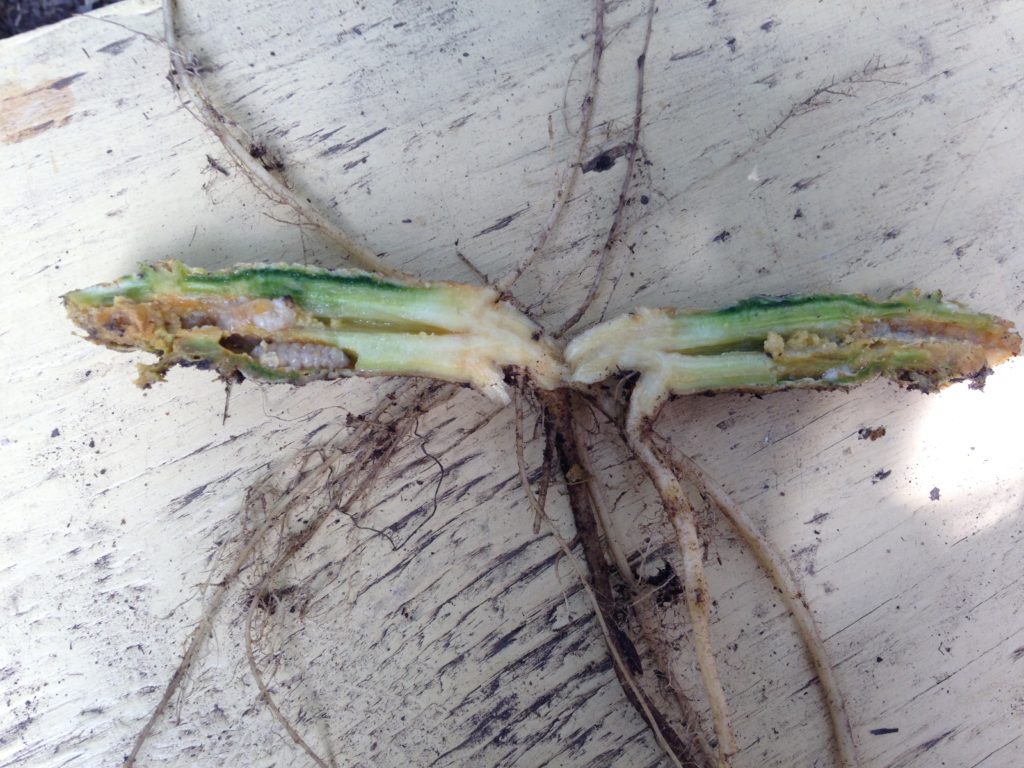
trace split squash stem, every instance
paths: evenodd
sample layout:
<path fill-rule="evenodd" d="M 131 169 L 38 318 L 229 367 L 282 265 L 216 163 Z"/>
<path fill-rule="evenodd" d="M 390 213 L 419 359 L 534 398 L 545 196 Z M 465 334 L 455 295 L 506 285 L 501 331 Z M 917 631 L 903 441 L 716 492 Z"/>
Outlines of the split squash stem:
<path fill-rule="evenodd" d="M 579 336 L 565 349 L 572 384 L 583 385 L 600 381 L 616 373 L 633 371 L 660 381 L 659 386 L 641 388 L 652 400 L 639 406 L 643 414 L 654 414 L 658 395 L 737 391 L 761 393 L 797 388 L 850 388 L 877 375 L 890 378 L 905 386 L 929 392 L 955 381 L 970 379 L 979 387 L 994 365 L 1020 352 L 1021 339 L 1009 322 L 990 315 L 974 313 L 958 303 L 944 300 L 940 293 L 922 294 L 914 290 L 880 302 L 856 294 L 752 299 L 723 310 L 699 312 L 664 309 L 641 309 L 596 326 Z"/>
<path fill-rule="evenodd" d="M 560 352 L 546 340 L 539 326 L 506 302 L 491 288 L 444 282 L 420 282 L 353 270 L 335 271 L 292 265 L 242 265 L 213 273 L 174 261 L 165 261 L 110 283 L 68 293 L 63 299 L 70 317 L 93 341 L 115 349 L 136 349 L 158 354 L 158 363 L 140 366 L 140 386 L 160 381 L 174 364 L 215 368 L 224 378 L 240 373 L 250 378 L 297 383 L 355 375 L 397 375 L 420 376 L 470 384 L 502 403 L 510 401 L 504 380 L 510 369 L 527 370 L 535 386 L 546 389 L 560 386 L 565 376 Z"/>

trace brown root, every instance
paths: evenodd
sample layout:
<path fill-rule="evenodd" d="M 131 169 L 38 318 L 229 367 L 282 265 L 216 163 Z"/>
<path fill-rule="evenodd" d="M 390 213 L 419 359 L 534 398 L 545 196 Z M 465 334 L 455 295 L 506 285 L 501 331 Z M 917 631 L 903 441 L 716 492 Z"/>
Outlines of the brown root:
<path fill-rule="evenodd" d="M 656 595 L 657 588 L 641 593 L 645 585 L 636 577 L 620 542 L 624 536 L 618 531 L 593 468 L 583 431 L 584 402 L 578 393 L 572 393 L 569 400 L 572 411 L 574 436 L 587 489 L 601 534 L 601 542 L 608 551 L 619 575 L 628 586 L 633 596 L 633 613 L 639 628 L 640 636 L 649 649 L 676 705 L 686 733 L 695 752 L 701 755 L 706 766 L 714 763 L 714 753 L 701 731 L 698 712 L 686 694 L 684 685 L 671 661 L 671 651 L 661 632 L 651 625 L 651 614 L 641 606 Z"/>
<path fill-rule="evenodd" d="M 627 699 L 650 727 L 656 741 L 675 766 L 709 766 L 702 751 L 705 742 L 692 734 L 681 736 L 642 688 L 631 671 L 626 659 L 637 655 L 631 642 L 615 621 L 615 605 L 608 568 L 600 538 L 599 523 L 585 482 L 566 482 L 570 505 L 590 579 L 578 571 L 581 581 L 592 603 L 616 673 Z M 583 465 L 581 457 L 582 447 L 576 443 L 572 421 L 571 393 L 567 391 L 541 391 L 539 395 L 548 417 L 554 439 L 557 457 L 563 477 L 571 478 L 578 475 Z M 563 553 L 569 548 L 563 540 Z M 686 723 L 691 720 L 683 712 Z"/>
<path fill-rule="evenodd" d="M 256 141 L 238 124 L 214 106 L 201 80 L 201 63 L 178 41 L 175 24 L 176 0 L 163 0 L 163 13 L 165 40 L 171 56 L 171 80 L 184 107 L 218 139 L 243 174 L 273 202 L 289 207 L 301 221 L 313 226 L 330 240 L 358 267 L 382 274 L 395 276 L 401 273 L 385 264 L 369 249 L 323 215 L 307 198 L 291 189 L 280 174 L 279 162 L 268 162 L 266 149 L 261 142 Z"/>
<path fill-rule="evenodd" d="M 256 485 L 247 496 L 247 507 L 258 506 L 263 519 L 257 526 L 243 533 L 241 546 L 232 563 L 217 581 L 190 636 L 184 653 L 156 707 L 136 737 L 124 764 L 129 768 L 134 765 L 159 719 L 163 716 L 194 665 L 230 589 L 238 585 L 241 575 L 257 566 L 271 533 L 279 529 L 281 537 L 276 555 L 253 593 L 246 620 L 246 647 L 250 666 L 267 706 L 296 743 L 319 765 L 327 765 L 305 742 L 274 703 L 255 661 L 252 645 L 252 622 L 254 610 L 267 593 L 274 578 L 310 541 L 328 519 L 338 512 L 346 513 L 373 488 L 380 472 L 413 429 L 417 417 L 450 397 L 459 390 L 456 386 L 413 380 L 402 384 L 365 417 L 357 422 L 352 430 L 320 465 L 310 470 L 300 469 L 295 479 L 281 492 L 264 492 Z M 288 532 L 288 521 L 309 506 L 309 498 L 326 487 L 332 499 L 348 493 L 343 502 L 325 504 L 298 529 Z"/>
<path fill-rule="evenodd" d="M 577 146 L 556 192 L 554 203 L 545 224 L 535 238 L 528 253 L 510 273 L 495 285 L 503 293 L 509 292 L 544 249 L 551 235 L 557 226 L 567 202 L 571 195 L 579 176 L 588 142 L 598 87 L 600 64 L 605 45 L 604 36 L 605 0 L 595 0 L 595 23 L 589 79 L 585 96 L 582 103 Z"/>
<path fill-rule="evenodd" d="M 583 301 L 558 330 L 555 335 L 559 337 L 571 330 L 582 318 L 593 302 L 603 282 L 604 275 L 611 260 L 612 248 L 620 233 L 629 191 L 632 181 L 639 144 L 642 121 L 646 56 L 652 33 L 655 3 L 651 0 L 646 11 L 646 28 L 641 52 L 637 59 L 637 82 L 632 133 L 626 154 L 626 167 L 616 207 L 612 218 L 612 222 L 600 252 L 591 253 L 591 258 L 599 257 L 597 269 L 586 296 Z"/>

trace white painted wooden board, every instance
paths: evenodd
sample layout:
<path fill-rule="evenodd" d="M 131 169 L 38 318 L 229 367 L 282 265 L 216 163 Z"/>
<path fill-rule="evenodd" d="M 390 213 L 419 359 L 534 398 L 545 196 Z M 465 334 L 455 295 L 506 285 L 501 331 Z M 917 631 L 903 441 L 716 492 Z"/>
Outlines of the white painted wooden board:
<path fill-rule="evenodd" d="M 330 446 L 346 414 L 367 411 L 387 383 L 236 388 L 223 424 L 224 387 L 198 371 L 180 371 L 146 394 L 132 387 L 133 360 L 76 340 L 58 302 L 62 292 L 127 273 L 137 262 L 175 256 L 198 266 L 285 260 L 340 266 L 337 255 L 253 190 L 170 91 L 166 51 L 120 27 L 83 17 L 0 43 L 0 193 L 2 425 L 0 429 L 0 587 L 7 615 L 0 632 L 0 765 L 117 765 L 158 699 L 226 553 L 221 545 L 241 529 L 244 491 L 270 472 L 286 480 L 307 446 Z M 615 266 L 615 290 L 603 292 L 586 322 L 641 304 L 711 307 L 757 293 L 933 288 L 1019 322 L 1024 318 L 1021 200 L 1024 117 L 1020 70 L 1024 7 L 1015 2 L 767 3 L 719 1 L 660 5 L 647 58 L 642 154 Z M 1015 766 L 1024 763 L 1024 601 L 1022 590 L 1024 365 L 1008 363 L 980 394 L 959 386 L 928 398 L 875 383 L 851 393 L 682 399 L 660 423 L 744 504 L 794 564 L 837 666 L 865 766 Z M 467 390 L 425 418 L 382 486 L 370 518 L 380 527 L 411 514 L 418 534 L 399 552 L 341 520 L 318 537 L 280 584 L 294 586 L 305 611 L 284 616 L 264 638 L 274 694 L 314 747 L 345 765 L 659 765 L 660 752 L 621 694 L 587 603 L 549 533 L 534 535 L 512 456 L 512 417 Z M 243 4 L 183 2 L 182 38 L 210 68 L 205 80 L 224 109 L 283 156 L 292 182 L 399 268 L 426 278 L 474 280 L 457 251 L 494 278 L 520 258 L 543 223 L 571 149 L 587 72 L 593 9 L 589 3 L 328 4 L 266 0 Z M 717 602 L 713 629 L 742 747 L 737 766 L 830 765 L 822 710 L 790 624 L 765 581 L 723 525 L 709 520 L 708 570 Z M 223 608 L 197 670 L 144 753 L 145 765 L 306 765 L 305 759 L 261 704 L 243 658 L 240 592 Z M 619 191 L 623 162 L 583 176 L 551 251 L 516 292 L 538 319 L 555 328 L 582 297 Z M 629 138 L 644 5 L 612 3 L 589 157 Z M 665 536 L 644 477 L 606 439 L 598 460 L 626 550 L 656 560 Z M 150 35 L 162 34 L 157 5 L 130 0 L 97 14 Z M 677 605 L 654 610 L 678 642 L 678 667 L 697 686 Z M 550 512 L 566 536 L 572 531 L 563 497 L 555 496 Z M 880 441 L 859 440 L 860 427 L 886 425 Z M 441 480 L 423 448 L 448 467 Z"/>

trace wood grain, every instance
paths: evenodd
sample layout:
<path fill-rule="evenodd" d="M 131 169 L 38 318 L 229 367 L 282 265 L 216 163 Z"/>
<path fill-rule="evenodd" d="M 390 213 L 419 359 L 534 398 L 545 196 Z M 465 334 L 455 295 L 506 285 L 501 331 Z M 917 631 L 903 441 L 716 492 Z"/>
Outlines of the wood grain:
<path fill-rule="evenodd" d="M 223 424 L 224 386 L 198 371 L 179 371 L 147 393 L 132 387 L 133 360 L 76 340 L 59 304 L 62 292 L 128 273 L 137 262 L 173 256 L 202 267 L 257 260 L 340 264 L 319 238 L 255 192 L 170 90 L 167 52 L 140 35 L 88 17 L 0 42 L 0 213 L 5 299 L 0 306 L 0 368 L 5 371 L 0 446 L 0 582 L 8 616 L 0 631 L 0 765 L 117 765 L 160 695 L 203 604 L 203 584 L 216 578 L 244 524 L 244 492 L 255 482 L 287 483 L 310 448 L 329 450 L 344 436 L 346 415 L 366 412 L 390 385 L 370 380 L 301 388 L 236 386 Z M 648 56 L 641 153 L 610 282 L 585 322 L 641 304 L 711 307 L 757 293 L 890 290 L 917 284 L 1019 321 L 1024 316 L 1020 162 L 1024 121 L 1020 71 L 1024 10 L 1018 3 L 907 2 L 886 4 L 682 3 L 659 6 Z M 344 765 L 661 766 L 661 753 L 620 690 L 589 606 L 550 533 L 535 534 L 515 468 L 512 416 L 466 390 L 422 419 L 360 520 L 407 543 L 400 547 L 340 516 L 278 580 L 273 620 L 259 644 L 274 695 L 313 747 Z M 850 393 L 680 399 L 663 416 L 658 428 L 704 463 L 790 556 L 838 668 L 865 766 L 1013 766 L 1024 759 L 1024 613 L 1021 599 L 1024 471 L 1019 460 L 1024 365 L 1009 363 L 978 393 L 959 386 L 928 398 L 875 383 Z M 399 268 L 425 278 L 475 280 L 458 252 L 494 280 L 526 253 L 549 208 L 571 147 L 589 59 L 592 7 L 586 3 L 428 3 L 344 5 L 260 0 L 243 5 L 184 1 L 181 37 L 204 61 L 206 82 L 223 109 L 281 156 L 292 184 Z M 716 643 L 742 749 L 737 766 L 829 765 L 827 733 L 816 689 L 792 628 L 765 580 L 722 523 L 705 517 Z M 588 165 L 548 254 L 517 287 L 517 296 L 547 328 L 557 328 L 584 294 L 621 185 L 622 145 L 630 134 L 644 3 L 611 3 Z M 259 702 L 241 648 L 248 581 L 233 593 L 186 689 L 144 753 L 145 765 L 301 765 L 305 759 Z M 593 438 L 622 546 L 646 574 L 668 573 L 666 531 L 650 488 L 607 433 Z M 699 691 L 681 606 L 665 590 L 638 607 L 665 628 L 691 696 Z M 159 37 L 157 5 L 129 0 L 95 14 Z M 563 536 L 574 535 L 562 493 L 549 510 Z M 526 450 L 536 468 L 543 448 L 534 434 Z M 881 425 L 884 438 L 860 440 L 858 429 Z"/>

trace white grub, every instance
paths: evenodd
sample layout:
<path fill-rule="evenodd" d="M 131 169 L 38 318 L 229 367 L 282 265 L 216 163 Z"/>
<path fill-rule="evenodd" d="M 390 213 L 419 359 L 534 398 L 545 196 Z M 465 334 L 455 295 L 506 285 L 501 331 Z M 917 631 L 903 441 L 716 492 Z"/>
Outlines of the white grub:
<path fill-rule="evenodd" d="M 208 299 L 203 309 L 192 309 L 181 316 L 181 326 L 186 329 L 206 327 L 217 327 L 230 332 L 242 333 L 254 327 L 264 331 L 273 332 L 292 327 L 296 321 L 296 314 L 289 300 L 284 298 L 262 299 L 232 298 L 234 299 Z"/>
<path fill-rule="evenodd" d="M 764 345 L 764 351 L 773 358 L 777 358 L 783 354 L 785 350 L 785 342 L 782 336 L 773 331 L 768 333 Z"/>
<path fill-rule="evenodd" d="M 288 371 L 313 370 L 339 370 L 352 369 L 354 362 L 351 357 L 342 350 L 322 344 L 308 343 L 285 343 L 263 342 L 251 352 L 253 358 L 266 367 Z"/>
<path fill-rule="evenodd" d="M 254 312 L 250 318 L 252 324 L 266 331 L 276 331 L 293 325 L 295 321 L 295 313 L 289 301 L 283 298 L 275 298 L 270 302 L 271 306 L 265 310 Z"/>
<path fill-rule="evenodd" d="M 822 376 L 822 380 L 828 382 L 834 382 L 840 379 L 840 377 L 848 377 L 853 375 L 853 371 L 847 366 L 841 366 L 843 367 L 832 368 L 828 369 Z"/>
<path fill-rule="evenodd" d="M 296 318 L 294 310 L 288 300 L 283 298 L 274 299 L 234 300 L 212 308 L 217 314 L 219 327 L 232 331 L 242 331 L 248 326 L 254 326 L 266 331 L 278 331 L 294 324 Z"/>

